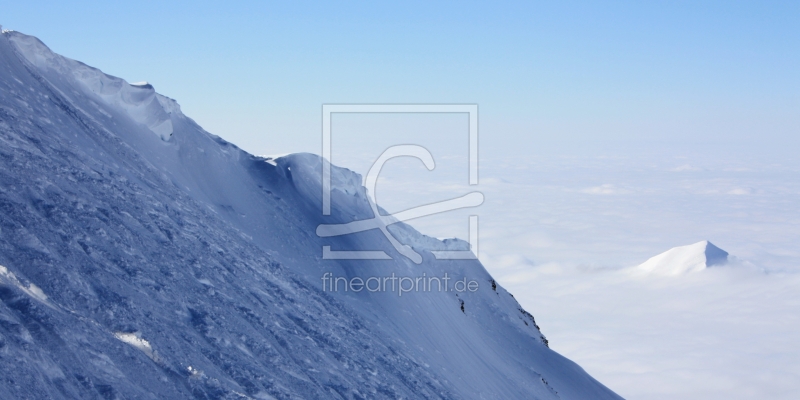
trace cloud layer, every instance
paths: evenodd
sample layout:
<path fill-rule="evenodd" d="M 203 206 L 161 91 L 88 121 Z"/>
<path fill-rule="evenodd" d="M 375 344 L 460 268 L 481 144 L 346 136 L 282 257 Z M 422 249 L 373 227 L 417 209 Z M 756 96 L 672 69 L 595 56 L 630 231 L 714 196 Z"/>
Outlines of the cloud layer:
<path fill-rule="evenodd" d="M 626 149 L 613 156 L 602 154 L 482 159 L 480 188 L 487 200 L 478 210 L 467 210 L 410 221 L 424 233 L 439 237 L 466 236 L 466 215 L 479 214 L 481 259 L 492 275 L 535 315 L 553 348 L 583 366 L 588 372 L 625 397 L 642 399 L 679 398 L 792 398 L 800 389 L 800 345 L 795 338 L 800 326 L 800 254 L 795 247 L 799 241 L 800 165 L 796 160 L 751 156 L 745 151 L 715 155 L 700 151 L 688 154 L 666 149 L 647 154 Z M 456 196 L 471 190 L 455 172 L 428 179 L 422 169 L 388 167 L 380 201 L 395 210 Z M 707 239 L 741 260 L 734 265 L 673 277 L 632 274 L 630 268 L 670 248 L 693 243 Z"/>

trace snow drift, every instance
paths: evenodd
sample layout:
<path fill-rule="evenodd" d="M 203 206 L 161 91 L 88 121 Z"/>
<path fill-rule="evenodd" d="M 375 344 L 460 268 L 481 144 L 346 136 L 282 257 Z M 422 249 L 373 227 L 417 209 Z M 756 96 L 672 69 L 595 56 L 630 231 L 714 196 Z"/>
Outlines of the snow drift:
<path fill-rule="evenodd" d="M 429 250 L 463 246 L 463 242 L 439 242 L 399 222 L 393 229 L 424 258 L 419 266 L 400 256 L 379 232 L 367 231 L 345 237 L 319 238 L 314 233 L 318 224 L 346 222 L 372 216 L 357 174 L 334 167 L 333 215 L 322 218 L 318 201 L 320 157 L 301 153 L 272 160 L 253 156 L 207 132 L 183 114 L 175 101 L 157 94 L 149 83 L 133 84 L 54 53 L 34 37 L 4 30 L 0 42 L 0 280 L 0 393 L 13 398 L 358 398 L 610 399 L 619 397 L 584 372 L 580 367 L 551 350 L 532 317 L 494 280 L 477 260 L 436 261 Z M 323 290 L 320 277 L 327 272 L 337 276 L 435 275 L 474 279 L 481 284 L 475 292 L 383 293 Z M 322 260 L 321 247 L 384 250 L 392 260 Z"/>

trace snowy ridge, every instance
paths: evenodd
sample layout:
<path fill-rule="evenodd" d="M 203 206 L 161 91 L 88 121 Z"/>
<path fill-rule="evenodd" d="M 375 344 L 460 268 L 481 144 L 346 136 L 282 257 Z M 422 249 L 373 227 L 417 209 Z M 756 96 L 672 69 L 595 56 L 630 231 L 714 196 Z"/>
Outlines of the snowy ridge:
<path fill-rule="evenodd" d="M 175 102 L 155 93 L 149 84 L 131 84 L 52 53 L 35 38 L 12 32 L 0 36 L 0 241 L 0 376 L 0 392 L 12 398 L 248 398 L 359 399 L 363 398 L 606 399 L 620 398 L 572 362 L 550 349 L 535 320 L 476 260 L 434 260 L 430 248 L 465 245 L 460 241 L 431 239 L 403 224 L 392 224 L 398 238 L 418 250 L 424 260 L 419 265 L 401 256 L 376 229 L 326 239 L 313 234 L 319 224 L 348 222 L 373 217 L 358 174 L 333 166 L 332 216 L 321 216 L 320 157 L 301 153 L 273 159 L 258 158 L 207 132 L 181 113 Z M 327 273 L 337 277 L 441 277 L 478 283 L 475 291 L 384 291 L 326 290 L 320 277 Z M 324 260 L 321 255 L 323 248 L 386 251 L 389 260 Z M 168 119 L 172 136 L 163 133 Z"/>
<path fill-rule="evenodd" d="M 156 93 L 152 85 L 133 85 L 120 78 L 110 76 L 95 68 L 90 67 L 80 62 L 58 55 L 53 52 L 37 38 L 13 31 L 4 33 L 20 55 L 42 72 L 51 72 L 63 77 L 70 77 L 88 93 L 96 95 L 106 103 L 114 106 L 128 114 L 133 120 L 146 126 L 163 140 L 168 141 L 174 132 L 170 115 L 174 113 L 180 114 L 180 108 L 174 100 L 167 98 Z"/>
<path fill-rule="evenodd" d="M 374 217 L 361 175 L 346 168 L 331 165 L 331 199 L 333 208 L 355 220 L 369 219 Z M 321 179 L 322 163 L 328 161 L 316 155 L 306 153 L 287 155 L 267 160 L 290 169 L 294 185 L 307 201 L 309 205 L 318 207 L 321 203 Z M 391 233 L 401 242 L 407 244 L 415 249 L 428 251 L 435 250 L 469 250 L 469 245 L 466 241 L 456 238 L 441 240 L 422 234 L 409 225 L 401 222 L 396 222 L 388 226 Z M 383 215 L 389 215 L 382 208 L 378 206 Z"/>

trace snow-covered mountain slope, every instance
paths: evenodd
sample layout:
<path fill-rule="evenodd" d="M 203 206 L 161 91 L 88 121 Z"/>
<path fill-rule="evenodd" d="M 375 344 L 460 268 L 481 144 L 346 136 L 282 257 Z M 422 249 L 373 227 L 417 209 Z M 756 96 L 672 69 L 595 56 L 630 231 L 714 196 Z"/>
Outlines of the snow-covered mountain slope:
<path fill-rule="evenodd" d="M 636 267 L 636 269 L 643 272 L 666 275 L 677 275 L 700 271 L 709 267 L 723 265 L 728 263 L 729 254 L 708 241 L 702 241 L 689 245 L 676 247 L 653 257 Z"/>
<path fill-rule="evenodd" d="M 496 284 L 477 260 L 436 261 L 429 250 L 462 247 L 464 242 L 439 242 L 401 223 L 391 229 L 424 258 L 419 266 L 400 255 L 377 229 L 341 237 L 319 238 L 314 232 L 319 223 L 338 223 L 373 217 L 358 175 L 333 166 L 332 216 L 320 215 L 320 157 L 301 153 L 269 160 L 251 155 L 209 133 L 181 113 L 177 103 L 156 93 L 150 84 L 131 84 L 54 53 L 33 37 L 5 30 L 0 38 L 0 373 L 0 398 L 348 398 L 612 399 L 619 397 L 584 372 L 579 366 L 549 349 L 532 316 L 523 310 L 510 294 Z M 442 276 L 479 282 L 477 291 L 386 292 L 326 290 L 321 279 L 327 272 L 336 277 Z M 322 248 L 384 250 L 392 260 L 322 260 Z"/>

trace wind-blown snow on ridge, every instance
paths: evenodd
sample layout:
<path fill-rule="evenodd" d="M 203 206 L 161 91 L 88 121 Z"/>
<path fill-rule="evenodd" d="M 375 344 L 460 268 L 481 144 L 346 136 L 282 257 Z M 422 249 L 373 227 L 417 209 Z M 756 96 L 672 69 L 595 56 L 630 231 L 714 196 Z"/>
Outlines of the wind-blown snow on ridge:
<path fill-rule="evenodd" d="M 352 219 L 358 220 L 369 219 L 373 217 L 373 213 L 370 207 L 365 188 L 362 184 L 362 176 L 352 170 L 331 165 L 331 185 L 332 197 L 336 197 L 336 202 L 339 206 L 339 212 L 349 214 Z M 321 191 L 321 177 L 322 163 L 327 161 L 318 156 L 306 153 L 283 156 L 265 161 L 278 164 L 291 163 L 294 167 L 292 177 L 295 188 L 312 204 L 318 205 L 322 204 Z M 399 222 L 387 226 L 391 233 L 401 242 L 417 249 L 429 250 L 469 250 L 469 242 L 456 238 L 450 238 L 441 240 L 422 234 L 407 224 Z M 382 208 L 378 206 L 383 215 L 389 215 Z M 389 219 L 396 221 L 393 217 Z"/>
<path fill-rule="evenodd" d="M 342 237 L 320 238 L 313 233 L 320 223 L 338 223 L 371 217 L 357 174 L 333 166 L 332 216 L 323 218 L 320 211 L 319 157 L 302 153 L 265 161 L 205 131 L 182 113 L 176 102 L 156 93 L 149 85 L 134 85 L 53 53 L 34 37 L 5 31 L 0 41 L 0 262 L 5 267 L 0 287 L 0 392 L 19 398 L 241 398 L 619 398 L 575 364 L 549 349 L 533 318 L 491 277 L 477 260 L 434 261 L 429 249 L 463 247 L 464 242 L 443 242 L 424 236 L 401 222 L 392 226 L 399 239 L 424 255 L 420 266 L 399 255 L 379 232 L 368 231 Z M 322 290 L 320 278 L 325 272 L 338 276 L 443 276 L 473 279 L 481 284 L 476 292 L 382 293 Z M 393 256 L 391 261 L 321 260 L 322 245 L 338 249 L 380 249 Z"/>
<path fill-rule="evenodd" d="M 128 84 L 125 80 L 105 74 L 101 71 L 74 60 L 64 57 L 53 52 L 37 38 L 16 32 L 7 32 L 7 38 L 13 44 L 18 53 L 34 66 L 44 79 L 52 78 L 59 79 L 66 76 L 71 76 L 87 94 L 93 94 L 105 103 L 112 104 L 128 114 L 133 120 L 146 126 L 154 133 L 166 141 L 172 136 L 173 129 L 170 115 L 174 113 L 180 113 L 180 109 L 175 101 L 164 96 L 157 94 L 152 86 L 146 82 L 134 84 Z M 70 98 L 70 93 L 61 92 L 60 95 Z"/>

